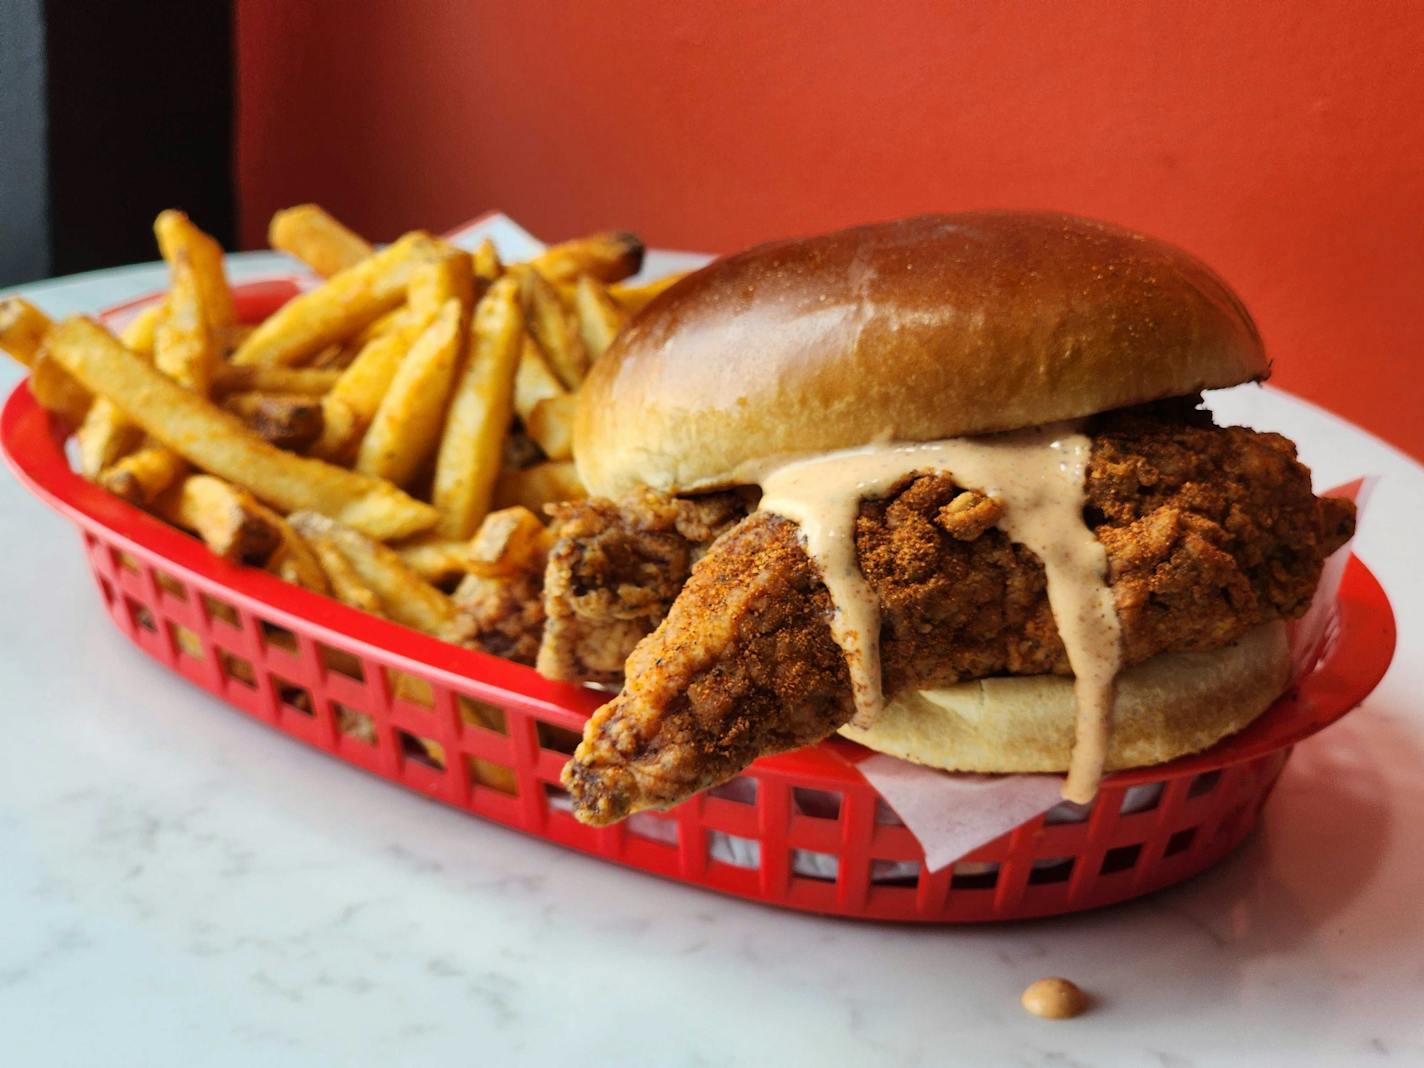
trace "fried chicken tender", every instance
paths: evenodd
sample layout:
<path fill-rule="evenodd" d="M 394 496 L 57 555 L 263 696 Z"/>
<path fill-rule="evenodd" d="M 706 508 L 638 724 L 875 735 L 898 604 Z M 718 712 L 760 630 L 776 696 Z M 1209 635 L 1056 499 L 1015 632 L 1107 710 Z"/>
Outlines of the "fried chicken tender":
<path fill-rule="evenodd" d="M 640 809 L 666 807 L 734 775 L 758 757 L 819 741 L 850 719 L 853 708 L 848 672 L 827 622 L 834 608 L 793 521 L 757 512 L 722 537 L 697 565 L 663 622 L 628 657 L 625 690 L 593 715 L 564 777 L 580 820 L 602 826 Z M 1316 499 L 1289 440 L 1240 428 L 1214 428 L 1207 415 L 1178 404 L 1110 413 L 1094 421 L 1085 518 L 1106 550 L 1127 665 L 1164 651 L 1218 649 L 1260 622 L 1302 614 L 1311 597 L 1324 559 L 1354 531 L 1351 502 Z M 886 694 L 994 675 L 1071 674 L 1047 599 L 1045 575 L 1037 558 L 997 530 L 998 503 L 939 474 L 912 478 L 884 499 L 863 501 L 855 534 L 860 566 L 881 605 L 882 677 Z"/>
<path fill-rule="evenodd" d="M 552 505 L 554 544 L 544 576 L 544 604 L 547 617 L 537 662 L 538 670 L 549 678 L 605 683 L 621 681 L 626 659 L 637 644 L 664 618 L 689 576 L 693 565 L 715 538 L 747 514 L 744 497 L 730 492 L 689 499 L 666 497 L 645 489 L 616 503 L 603 498 Z"/>

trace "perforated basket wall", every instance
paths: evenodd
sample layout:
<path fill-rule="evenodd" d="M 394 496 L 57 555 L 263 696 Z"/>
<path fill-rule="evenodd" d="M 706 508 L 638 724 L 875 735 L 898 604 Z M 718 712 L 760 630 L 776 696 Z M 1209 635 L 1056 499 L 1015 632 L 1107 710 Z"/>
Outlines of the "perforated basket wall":
<path fill-rule="evenodd" d="M 1211 751 L 1166 766 L 1110 777 L 1091 809 L 1069 820 L 1038 816 L 939 873 L 924 871 L 922 849 L 847 759 L 856 749 L 842 740 L 759 762 L 738 780 L 664 814 L 645 814 L 611 829 L 586 828 L 570 817 L 558 774 L 601 694 L 545 680 L 528 668 L 446 644 L 216 558 L 202 544 L 85 482 L 68 468 L 63 433 L 22 385 L 7 401 L 0 427 L 6 459 L 29 488 L 77 524 L 104 606 L 118 628 L 140 648 L 184 678 L 252 716 L 349 764 L 489 820 L 640 870 L 773 905 L 859 918 L 930 922 L 1016 919 L 1101 906 L 1151 891 L 1200 872 L 1231 851 L 1252 828 L 1295 743 L 1337 718 L 1367 695 L 1388 666 L 1395 636 L 1388 602 L 1368 570 L 1352 559 L 1341 590 L 1339 624 L 1316 670 L 1254 725 Z M 293 292 L 290 282 L 240 287 L 238 305 L 248 318 L 262 317 Z"/>

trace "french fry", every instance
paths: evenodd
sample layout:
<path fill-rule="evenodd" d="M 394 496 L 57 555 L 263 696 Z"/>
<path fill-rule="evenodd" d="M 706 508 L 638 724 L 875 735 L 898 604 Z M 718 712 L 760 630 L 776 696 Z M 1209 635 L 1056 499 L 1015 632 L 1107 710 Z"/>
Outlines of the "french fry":
<path fill-rule="evenodd" d="M 321 277 L 330 277 L 370 256 L 374 251 L 370 243 L 345 226 L 316 204 L 304 204 L 276 212 L 270 221 L 268 235 L 271 248 L 290 254 L 306 264 Z"/>
<path fill-rule="evenodd" d="M 503 472 L 497 481 L 493 498 L 494 506 L 500 509 L 517 505 L 525 507 L 537 515 L 543 513 L 544 504 L 567 500 L 583 499 L 588 493 L 579 479 L 573 463 L 568 461 L 551 461 L 523 469 Z"/>
<path fill-rule="evenodd" d="M 229 394 L 222 402 L 223 408 L 236 414 L 259 436 L 280 448 L 301 452 L 320 438 L 323 430 L 323 407 L 320 399 L 302 395 L 258 392 L 244 392 Z"/>
<path fill-rule="evenodd" d="M 349 336 L 401 302 L 411 275 L 418 266 L 462 253 L 422 232 L 414 232 L 337 274 L 320 287 L 295 297 L 262 323 L 235 352 L 231 361 L 238 365 L 295 365 Z"/>
<path fill-rule="evenodd" d="M 129 350 L 148 359 L 153 359 L 156 343 L 157 330 L 167 312 L 167 301 L 162 301 L 145 307 L 120 332 L 120 340 Z"/>
<path fill-rule="evenodd" d="M 492 240 L 486 236 L 472 254 L 473 270 L 476 280 L 486 288 L 502 275 L 504 269 Z"/>
<path fill-rule="evenodd" d="M 63 420 L 70 427 L 81 427 L 95 402 L 89 393 L 65 370 L 45 352 L 41 351 L 36 357 L 29 377 L 29 388 L 40 405 Z"/>
<path fill-rule="evenodd" d="M 149 443 L 123 456 L 99 474 L 99 484 L 115 495 L 134 504 L 145 505 L 153 502 L 182 476 L 187 466 L 181 455 L 161 444 Z"/>
<path fill-rule="evenodd" d="M 531 266 L 552 283 L 572 283 L 579 275 L 588 275 L 604 283 L 618 282 L 638 272 L 641 268 L 645 250 L 642 240 L 633 234 L 625 232 L 603 232 L 553 245 L 530 261 Z"/>
<path fill-rule="evenodd" d="M 468 572 L 470 544 L 468 540 L 453 540 L 436 537 L 424 537 L 392 546 L 407 566 L 427 581 L 439 585 Z"/>
<path fill-rule="evenodd" d="M 46 348 L 89 392 L 108 397 L 151 436 L 179 453 L 200 469 L 247 488 L 260 499 L 287 512 L 306 508 L 326 514 L 377 538 L 398 538 L 422 531 L 437 522 L 438 512 L 388 484 L 315 460 L 284 453 L 250 432 L 241 420 L 177 385 L 121 346 L 93 321 L 77 316 L 57 325 L 47 337 Z"/>
<path fill-rule="evenodd" d="M 279 533 L 280 545 L 267 562 L 267 568 L 285 581 L 324 594 L 330 593 L 330 585 L 319 559 L 310 545 L 278 514 L 260 503 L 254 503 L 255 511 L 269 523 Z"/>
<path fill-rule="evenodd" d="M 547 398 L 538 402 L 524 421 L 525 432 L 537 442 L 549 460 L 570 460 L 573 454 L 572 438 L 574 412 L 577 402 L 574 394 L 564 393 L 558 396 Z"/>
<path fill-rule="evenodd" d="M 358 450 L 355 470 L 368 476 L 383 478 L 401 486 L 410 482 L 429 459 L 440 437 L 441 422 L 463 342 L 465 310 L 457 299 L 449 299 L 427 329 L 417 339 L 397 369 Z"/>
<path fill-rule="evenodd" d="M 12 296 L 0 301 L 0 347 L 18 362 L 27 367 L 33 366 L 45 333 L 52 324 L 48 316 L 34 305 L 20 297 Z"/>
<path fill-rule="evenodd" d="M 359 348 L 379 336 L 406 324 L 410 316 L 407 303 L 401 302 L 387 312 L 374 319 L 354 335 L 351 340 Z"/>
<path fill-rule="evenodd" d="M 215 339 L 216 333 L 235 322 L 233 306 L 222 265 L 222 251 L 217 242 L 197 228 L 182 212 L 167 210 L 159 214 L 153 228 L 162 254 L 170 269 L 171 287 L 166 301 L 167 311 L 155 328 L 154 359 L 157 367 L 176 381 L 200 395 L 206 395 L 219 358 Z"/>
<path fill-rule="evenodd" d="M 527 326 L 554 371 L 564 386 L 571 390 L 577 389 L 589 367 L 589 358 L 578 332 L 578 324 L 572 313 L 566 308 L 554 287 L 537 270 L 519 270 L 521 300 Z"/>
<path fill-rule="evenodd" d="M 484 578 L 503 578 L 523 571 L 535 557 L 547 552 L 552 540 L 551 534 L 535 513 L 522 506 L 516 506 L 489 513 L 476 535 L 466 547 L 467 571 Z"/>
<path fill-rule="evenodd" d="M 328 581 L 332 595 L 345 604 L 371 614 L 379 616 L 384 616 L 381 600 L 363 581 L 352 564 L 340 550 L 332 538 L 324 534 L 312 534 L 305 539 L 318 559 Z"/>
<path fill-rule="evenodd" d="M 609 346 L 626 323 L 628 316 L 598 282 L 586 275 L 580 277 L 575 291 L 574 306 L 578 319 L 580 336 L 591 360 L 597 360 Z"/>
<path fill-rule="evenodd" d="M 138 447 L 142 441 L 142 432 L 107 398 L 97 396 L 76 433 L 81 473 L 91 480 L 97 480 L 101 472 Z M 153 359 L 157 329 L 166 313 L 165 301 L 145 309 L 123 329 L 120 338 L 126 348 L 149 361 Z M 150 456 L 144 461 L 151 470 L 155 469 L 156 458 Z"/>
<path fill-rule="evenodd" d="M 189 475 L 156 499 L 155 510 L 171 523 L 198 534 L 213 552 L 230 560 L 261 566 L 282 546 L 282 532 L 271 521 L 269 512 L 261 507 L 247 491 L 210 475 Z"/>
<path fill-rule="evenodd" d="M 332 389 L 343 373 L 333 369 L 268 367 L 220 365 L 213 379 L 212 392 L 216 398 L 234 393 L 259 392 L 320 397 Z"/>
<path fill-rule="evenodd" d="M 566 395 L 567 391 L 554 373 L 537 344 L 527 334 L 522 338 L 520 358 L 515 380 L 514 407 L 521 420 L 527 420 L 537 405 L 545 399 Z"/>
<path fill-rule="evenodd" d="M 314 455 L 336 462 L 346 459 L 352 447 L 374 417 L 398 369 L 419 333 L 418 324 L 411 322 L 369 341 L 323 399 L 323 436 L 311 449 Z"/>
<path fill-rule="evenodd" d="M 501 444 L 513 417 L 513 390 L 522 334 L 517 284 L 513 279 L 500 279 L 491 286 L 474 312 L 466 362 L 451 398 L 436 460 L 431 501 L 442 515 L 435 532 L 443 538 L 460 539 L 471 537 L 484 517 L 501 462 Z"/>
<path fill-rule="evenodd" d="M 142 440 L 142 432 L 112 401 L 100 396 L 92 404 L 76 433 L 80 471 L 86 478 L 97 480 L 102 472 L 139 446 Z"/>
<path fill-rule="evenodd" d="M 474 283 L 471 259 L 466 255 L 457 255 L 422 266 L 412 273 L 407 289 L 406 315 L 426 324 L 438 314 L 447 301 L 455 299 L 465 308 L 473 307 Z"/>
<path fill-rule="evenodd" d="M 376 594 L 389 617 L 397 622 L 437 636 L 454 621 L 455 609 L 449 598 L 424 580 L 404 563 L 395 551 L 352 529 L 313 512 L 296 512 L 288 520 L 302 536 L 313 542 L 314 548 L 322 541 L 332 544 L 348 562 L 363 584 Z"/>
<path fill-rule="evenodd" d="M 609 293 L 630 315 L 639 311 L 656 297 L 686 276 L 688 272 L 679 272 L 654 281 L 635 286 L 623 285 L 613 285 L 609 287 Z"/>

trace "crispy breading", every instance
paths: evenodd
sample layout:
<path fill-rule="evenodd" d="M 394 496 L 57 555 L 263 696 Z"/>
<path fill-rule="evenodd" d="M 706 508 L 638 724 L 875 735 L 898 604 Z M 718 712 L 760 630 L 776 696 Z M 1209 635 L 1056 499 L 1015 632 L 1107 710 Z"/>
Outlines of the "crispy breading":
<path fill-rule="evenodd" d="M 758 512 L 721 538 L 696 567 L 665 620 L 629 657 L 624 691 L 595 714 L 564 776 L 581 820 L 610 823 L 637 809 L 668 806 L 729 777 L 759 756 L 818 741 L 849 719 L 853 708 L 845 664 L 827 625 L 833 607 L 793 522 Z M 1300 614 L 1309 603 L 1323 559 L 1353 532 L 1353 505 L 1316 498 L 1290 443 L 1276 435 L 1210 426 L 1209 418 L 1177 404 L 1110 414 L 1095 420 L 1085 516 L 1107 553 L 1127 664 L 1163 651 L 1216 649 L 1261 622 Z M 883 683 L 887 694 L 998 674 L 1070 673 L 1049 606 L 1040 561 L 993 526 L 995 503 L 938 475 L 911 479 L 883 499 L 863 502 L 855 533 L 860 566 L 880 602 Z"/>
<path fill-rule="evenodd" d="M 538 658 L 538 669 L 550 678 L 614 683 L 622 679 L 625 659 L 640 640 L 656 627 L 681 591 L 696 560 L 718 535 L 747 514 L 744 498 L 732 492 L 682 499 L 642 490 L 617 503 L 602 498 L 551 505 L 555 541 L 544 576 L 544 601 L 548 617 Z"/>

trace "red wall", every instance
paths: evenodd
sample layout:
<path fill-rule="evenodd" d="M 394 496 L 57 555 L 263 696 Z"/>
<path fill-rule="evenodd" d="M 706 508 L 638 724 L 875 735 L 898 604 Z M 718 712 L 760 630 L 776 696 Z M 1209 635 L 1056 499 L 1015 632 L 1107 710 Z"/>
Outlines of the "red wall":
<path fill-rule="evenodd" d="M 245 243 L 257 246 L 274 208 L 314 198 L 377 239 L 416 225 L 442 227 L 497 206 L 546 238 L 610 226 L 634 228 L 659 245 L 719 252 L 775 236 L 924 211 L 989 206 L 1054 207 L 1115 220 L 1178 242 L 1208 260 L 1235 284 L 1257 316 L 1277 364 L 1277 383 L 1337 410 L 1424 457 L 1424 4 L 1336 2 L 1010 4 L 682 2 L 545 3 L 238 0 L 239 174 Z"/>

